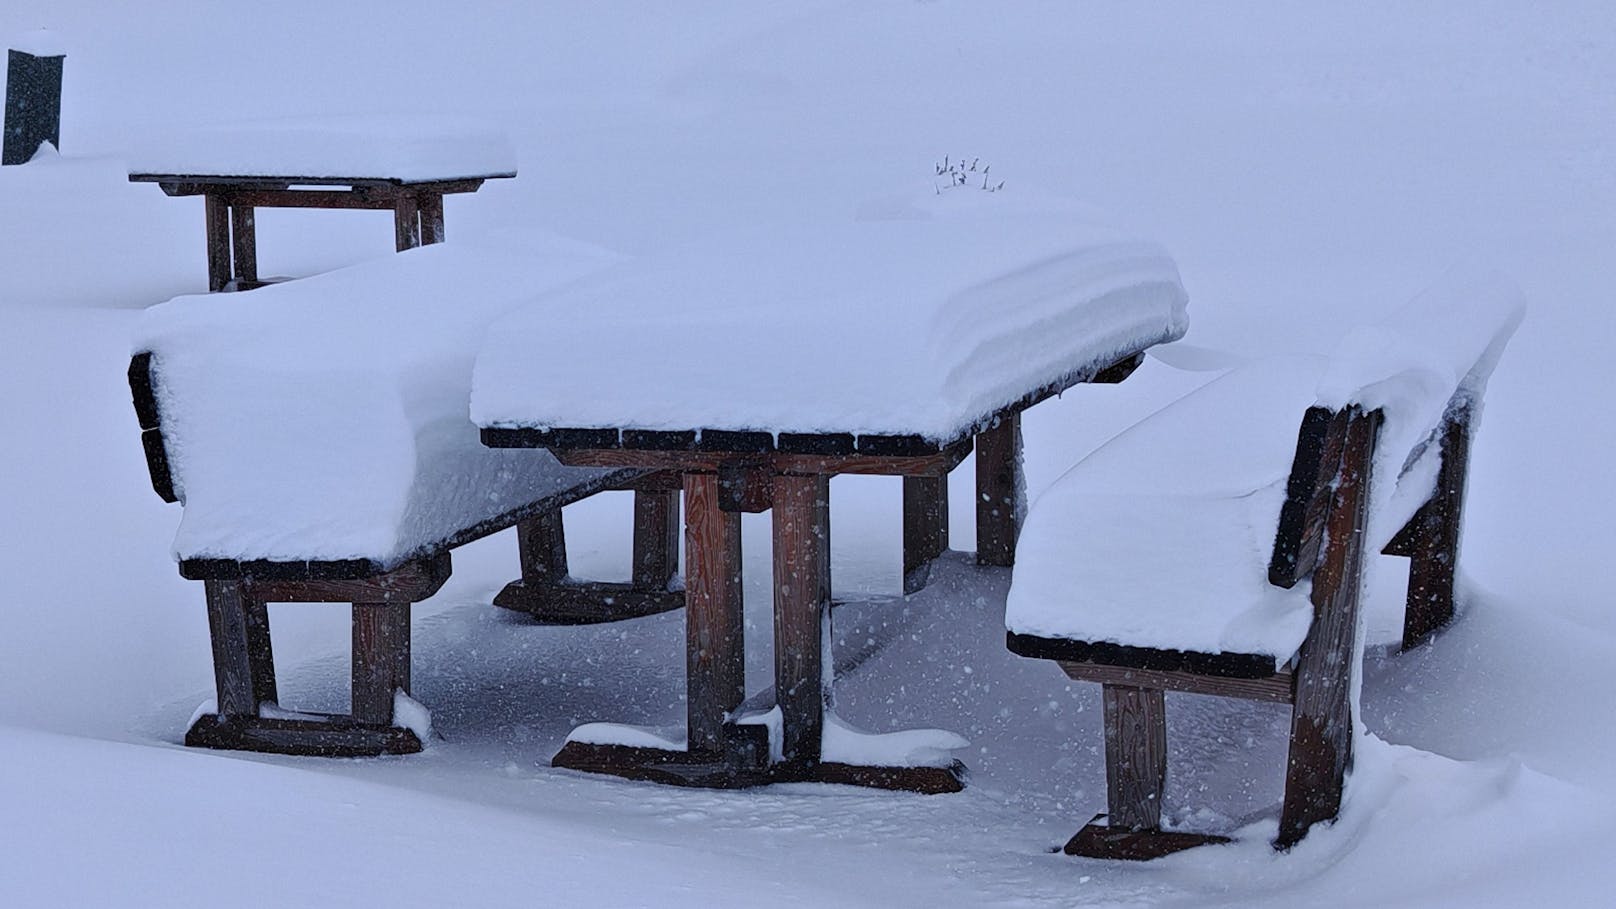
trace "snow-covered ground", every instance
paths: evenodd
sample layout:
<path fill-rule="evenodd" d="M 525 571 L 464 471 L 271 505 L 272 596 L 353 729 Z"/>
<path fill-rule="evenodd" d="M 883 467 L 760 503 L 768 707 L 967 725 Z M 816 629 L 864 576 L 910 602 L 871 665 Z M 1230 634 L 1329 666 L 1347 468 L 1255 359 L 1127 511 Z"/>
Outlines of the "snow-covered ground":
<path fill-rule="evenodd" d="M 1616 654 L 1608 441 L 1602 418 L 1616 333 L 1616 9 L 1604 3 L 1118 5 L 1050 2 L 558 3 L 143 4 L 10 0 L 0 12 L 0 38 L 48 25 L 68 52 L 62 135 L 66 154 L 0 170 L 0 484 L 0 903 L 7 905 L 576 904 L 1125 905 L 1601 905 L 1616 885 L 1605 847 L 1616 830 L 1609 664 Z M 928 591 L 898 601 L 897 481 L 846 477 L 833 485 L 836 590 L 860 601 L 838 612 L 839 715 L 867 729 L 944 727 L 969 738 L 970 787 L 936 798 L 803 784 L 735 794 L 677 790 L 551 771 L 546 761 L 573 726 L 597 720 L 668 726 L 683 716 L 679 614 L 596 628 L 544 629 L 497 612 L 488 601 L 514 571 L 514 540 L 497 536 L 457 553 L 451 584 L 417 611 L 415 679 L 441 739 L 408 759 L 327 761 L 185 751 L 177 739 L 212 685 L 199 585 L 180 580 L 168 556 L 179 512 L 151 494 L 123 374 L 140 309 L 205 285 L 200 204 L 124 182 L 125 155 L 171 130 L 240 118 L 415 113 L 491 119 L 511 132 L 521 176 L 449 201 L 448 236 L 540 228 L 632 255 L 653 254 L 707 231 L 845 215 L 931 186 L 942 158 L 982 157 L 1009 194 L 1076 196 L 1173 252 L 1191 298 L 1191 349 L 1163 352 L 1177 366 L 1210 367 L 1264 352 L 1328 349 L 1345 325 L 1375 321 L 1463 258 L 1511 275 L 1533 307 L 1492 380 L 1473 465 L 1463 558 L 1470 607 L 1460 624 L 1415 654 L 1370 657 L 1362 702 L 1369 731 L 1342 820 L 1278 857 L 1264 843 L 1279 785 L 1284 713 L 1270 707 L 1174 697 L 1169 815 L 1247 829 L 1242 843 L 1141 866 L 1090 862 L 1049 853 L 1104 804 L 1097 691 L 1003 650 L 1002 605 L 1010 576 L 952 556 Z M 1030 493 L 1128 423 L 1212 377 L 1153 360 L 1123 387 L 1082 389 L 1032 410 L 1026 428 Z M 392 253 L 387 214 L 263 211 L 258 218 L 262 271 L 297 276 Z M 273 611 L 284 702 L 293 707 L 338 708 L 346 693 L 346 610 L 309 604 Z M 581 575 L 627 574 L 627 497 L 613 494 L 569 511 L 572 564 Z M 746 519 L 748 609 L 755 642 L 767 637 L 767 516 Z M 954 548 L 972 548 L 967 464 L 954 491 Z M 751 689 L 768 684 L 768 650 L 755 649 Z"/>

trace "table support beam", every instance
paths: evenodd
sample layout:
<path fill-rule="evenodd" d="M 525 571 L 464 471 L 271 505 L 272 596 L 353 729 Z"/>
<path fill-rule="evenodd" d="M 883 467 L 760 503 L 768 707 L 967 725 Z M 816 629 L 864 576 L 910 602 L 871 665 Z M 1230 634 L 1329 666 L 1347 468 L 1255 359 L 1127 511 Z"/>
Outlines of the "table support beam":
<path fill-rule="evenodd" d="M 720 510 L 718 480 L 716 474 L 689 474 L 684 477 L 684 498 L 686 521 L 687 745 L 690 755 L 720 755 L 725 745 L 725 722 L 744 700 L 745 692 L 740 514 Z"/>
<path fill-rule="evenodd" d="M 784 475 L 774 480 L 773 523 L 776 698 L 782 713 L 782 762 L 789 766 L 810 767 L 820 762 L 827 692 L 824 677 L 824 647 L 830 592 L 829 537 L 829 477 L 822 475 Z"/>
<path fill-rule="evenodd" d="M 421 240 L 423 245 L 442 243 L 445 239 L 445 231 L 443 197 L 441 193 L 431 192 L 423 192 L 419 198 L 419 214 L 421 225 Z"/>
<path fill-rule="evenodd" d="M 993 425 L 976 435 L 977 531 L 977 562 L 982 565 L 1008 567 L 1013 565 L 1021 516 L 1020 501 L 1023 489 L 1020 411 L 1006 411 L 996 418 Z"/>
<path fill-rule="evenodd" d="M 944 476 L 903 477 L 903 593 L 916 593 L 926 585 L 931 563 L 948 549 L 949 542 L 948 477 Z"/>
<path fill-rule="evenodd" d="M 204 197 L 207 260 L 210 292 L 223 291 L 231 280 L 231 252 L 229 208 L 220 194 L 210 193 Z"/>
<path fill-rule="evenodd" d="M 251 205 L 230 205 L 231 244 L 233 256 L 233 276 L 239 289 L 248 289 L 259 281 L 256 254 L 255 211 Z"/>
<path fill-rule="evenodd" d="M 405 194 L 398 196 L 394 203 L 396 248 L 399 253 L 421 246 L 421 229 L 419 204 L 416 196 Z"/>

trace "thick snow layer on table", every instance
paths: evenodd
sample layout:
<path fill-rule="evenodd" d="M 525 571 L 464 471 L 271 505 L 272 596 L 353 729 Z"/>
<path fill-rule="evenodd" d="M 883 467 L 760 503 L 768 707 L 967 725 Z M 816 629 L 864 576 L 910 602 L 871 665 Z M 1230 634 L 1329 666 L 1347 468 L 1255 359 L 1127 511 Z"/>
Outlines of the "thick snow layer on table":
<path fill-rule="evenodd" d="M 708 238 L 553 293 L 499 322 L 478 358 L 471 414 L 480 426 L 917 434 L 937 441 L 955 438 L 977 421 L 1029 392 L 1083 370 L 1107 365 L 1122 355 L 1184 334 L 1186 296 L 1171 258 L 1156 245 L 1126 239 L 1072 211 L 1032 208 L 1004 193 L 949 193 L 869 206 L 845 221 L 757 225 L 743 233 Z"/>
<path fill-rule="evenodd" d="M 418 182 L 515 175 L 516 155 L 505 133 L 496 126 L 465 117 L 356 115 L 348 117 L 300 118 L 211 125 L 150 137 L 128 151 L 130 174 L 202 176 L 280 176 L 319 179 L 384 179 Z"/>
<path fill-rule="evenodd" d="M 1287 591 L 1267 584 L 1267 568 L 1302 413 L 1313 402 L 1315 382 L 1327 365 L 1321 356 L 1266 359 L 1231 371 L 1128 430 L 1071 469 L 1034 503 L 1021 533 L 1006 614 L 1007 628 L 1017 633 L 1212 653 L 1268 654 L 1280 665 L 1300 646 L 1312 618 L 1305 585 Z"/>
<path fill-rule="evenodd" d="M 488 450 L 465 413 L 474 353 L 488 322 L 526 297 L 596 269 L 612 257 L 594 249 L 540 237 L 428 247 L 322 275 L 239 294 L 180 297 L 145 312 L 136 333 L 135 352 L 150 351 L 163 433 L 176 489 L 186 507 L 174 545 L 179 558 L 298 560 L 371 559 L 390 566 L 458 531 L 541 498 L 597 481 L 602 472 L 560 467 L 546 451 Z"/>

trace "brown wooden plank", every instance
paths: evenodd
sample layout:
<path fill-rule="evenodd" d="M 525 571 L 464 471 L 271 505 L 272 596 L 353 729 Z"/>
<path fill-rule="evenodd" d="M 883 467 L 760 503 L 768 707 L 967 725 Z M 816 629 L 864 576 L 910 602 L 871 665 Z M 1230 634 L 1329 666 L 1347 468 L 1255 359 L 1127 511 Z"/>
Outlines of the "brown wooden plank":
<path fill-rule="evenodd" d="M 631 584 L 606 582 L 571 582 L 551 584 L 528 584 L 519 580 L 506 585 L 493 600 L 495 606 L 523 613 L 543 624 L 578 625 L 612 622 L 644 617 L 683 608 L 685 601 L 684 591 L 639 588 Z"/>
<path fill-rule="evenodd" d="M 787 764 L 814 765 L 820 758 L 826 700 L 823 652 L 827 629 L 830 582 L 828 566 L 829 536 L 829 477 L 792 475 L 776 478 L 773 519 L 774 603 L 774 640 L 776 699 L 782 714 L 782 760 Z"/>
<path fill-rule="evenodd" d="M 418 203 L 414 194 L 401 194 L 394 201 L 396 250 L 401 252 L 421 246 L 421 228 Z"/>
<path fill-rule="evenodd" d="M 724 722 L 745 698 L 740 514 L 720 510 L 717 477 L 713 474 L 685 475 L 684 507 L 686 524 L 687 729 L 690 752 L 710 756 L 724 750 Z"/>
<path fill-rule="evenodd" d="M 419 207 L 423 244 L 427 245 L 445 242 L 445 235 L 443 196 L 438 192 L 425 191 L 419 194 Z"/>
<path fill-rule="evenodd" d="M 256 255 L 255 213 L 253 206 L 240 204 L 232 200 L 229 210 L 230 215 L 233 259 L 233 275 L 238 289 L 251 289 L 250 285 L 256 286 L 258 282 L 258 269 Z"/>
<path fill-rule="evenodd" d="M 1346 428 L 1346 416 L 1322 407 L 1311 407 L 1305 412 L 1298 434 L 1298 441 L 1277 528 L 1269 568 L 1269 583 L 1288 589 L 1310 575 L 1317 566 L 1331 497 L 1330 481 L 1338 471 Z"/>
<path fill-rule="evenodd" d="M 558 508 L 536 514 L 516 524 L 522 582 L 530 587 L 561 583 L 569 574 L 562 509 Z"/>
<path fill-rule="evenodd" d="M 1352 670 L 1359 657 L 1355 649 L 1362 578 L 1363 540 L 1375 444 L 1381 419 L 1380 411 L 1365 414 L 1349 410 L 1341 463 L 1329 512 L 1324 556 L 1313 575 L 1312 596 L 1314 620 L 1298 655 L 1295 671 L 1295 695 L 1284 798 L 1276 847 L 1285 850 L 1303 838 L 1312 824 L 1334 818 L 1339 811 L 1344 780 L 1352 761 L 1353 721 L 1349 694 Z"/>
<path fill-rule="evenodd" d="M 1231 843 L 1229 838 L 1215 835 L 1173 831 L 1120 829 L 1097 823 L 1091 823 L 1085 827 L 1064 846 L 1063 852 L 1068 855 L 1107 860 L 1147 861 L 1199 846 Z"/>
<path fill-rule="evenodd" d="M 205 714 L 197 719 L 185 736 L 186 746 L 292 755 L 347 758 L 416 753 L 422 750 L 422 743 L 412 730 L 382 724 L 363 724 L 341 715 L 316 720 L 267 718 Z"/>
<path fill-rule="evenodd" d="M 1293 693 L 1292 673 L 1287 669 L 1265 678 L 1251 679 L 1219 677 L 1181 671 L 1164 671 L 1130 668 L 1104 664 L 1061 661 L 1059 666 L 1073 680 L 1209 695 L 1284 704 L 1290 704 Z"/>
<path fill-rule="evenodd" d="M 1008 567 L 1013 565 L 1020 520 L 1020 499 L 1023 489 L 1020 422 L 1020 413 L 1012 411 L 1000 414 L 994 425 L 978 433 L 975 440 L 976 459 L 976 486 L 977 562 L 982 565 Z"/>
<path fill-rule="evenodd" d="M 822 761 L 812 765 L 777 765 L 773 772 L 773 782 L 815 782 L 927 794 L 947 794 L 964 791 L 965 766 L 957 761 L 942 767 L 895 767 L 847 764 L 839 762 Z"/>
<path fill-rule="evenodd" d="M 1161 806 L 1166 777 L 1166 722 L 1164 693 L 1157 689 L 1105 684 L 1103 688 L 1103 718 L 1106 760 L 1109 826 L 1129 830 L 1153 830 L 1160 828 Z"/>
<path fill-rule="evenodd" d="M 1441 459 L 1436 485 L 1431 498 L 1416 514 L 1411 524 L 1415 529 L 1408 552 L 1410 563 L 1402 646 L 1406 650 L 1417 646 L 1451 621 L 1455 613 L 1455 584 L 1469 456 L 1470 438 L 1467 412 L 1445 420 L 1441 441 Z"/>
<path fill-rule="evenodd" d="M 257 716 L 260 702 L 277 700 L 267 614 L 263 602 L 252 597 L 241 582 L 207 581 L 204 586 L 213 656 L 218 712 L 227 716 Z"/>
<path fill-rule="evenodd" d="M 959 445 L 933 455 L 888 457 L 871 455 L 827 456 L 776 453 L 768 456 L 767 462 L 776 474 L 843 474 L 929 476 L 947 475 L 970 450 L 969 440 Z M 553 450 L 560 463 L 571 466 L 669 470 L 682 473 L 716 473 L 720 467 L 742 455 L 709 452 L 611 448 L 561 449 Z M 528 447 L 520 445 L 504 446 L 485 429 L 483 443 L 498 447 Z M 758 455 L 743 455 L 755 460 Z"/>
<path fill-rule="evenodd" d="M 903 482 L 903 589 L 906 594 L 914 593 L 925 587 L 931 563 L 947 549 L 949 540 L 948 477 L 915 477 L 905 476 Z"/>
<path fill-rule="evenodd" d="M 204 199 L 207 259 L 210 293 L 224 290 L 231 280 L 231 254 L 229 214 L 228 207 L 221 196 L 210 192 Z"/>
<path fill-rule="evenodd" d="M 769 747 L 766 727 L 758 725 L 730 725 L 723 729 L 724 747 L 720 750 L 694 752 L 612 744 L 599 744 L 568 741 L 550 762 L 555 767 L 677 786 L 725 789 L 749 788 L 774 782 L 775 778 L 768 765 Z"/>
<path fill-rule="evenodd" d="M 760 513 L 772 507 L 772 493 L 773 475 L 767 462 L 756 462 L 739 461 L 721 464 L 717 471 L 721 509 L 746 513 Z"/>
<path fill-rule="evenodd" d="M 666 591 L 677 572 L 680 528 L 679 492 L 637 489 L 634 493 L 633 563 L 631 581 L 635 588 L 650 591 Z"/>
<path fill-rule="evenodd" d="M 249 574 L 252 594 L 264 602 L 410 603 L 418 602 L 436 593 L 449 578 L 452 568 L 449 554 L 445 552 L 433 557 L 413 560 L 391 571 L 356 579 L 338 578 L 260 579 Z"/>
<path fill-rule="evenodd" d="M 236 205 L 266 208 L 341 210 L 394 210 L 400 194 L 395 188 L 362 189 L 351 190 L 265 189 L 233 190 L 226 195 L 230 203 Z"/>
<path fill-rule="evenodd" d="M 352 607 L 352 716 L 360 722 L 383 725 L 392 723 L 395 691 L 410 691 L 410 603 L 363 603 L 355 602 Z"/>

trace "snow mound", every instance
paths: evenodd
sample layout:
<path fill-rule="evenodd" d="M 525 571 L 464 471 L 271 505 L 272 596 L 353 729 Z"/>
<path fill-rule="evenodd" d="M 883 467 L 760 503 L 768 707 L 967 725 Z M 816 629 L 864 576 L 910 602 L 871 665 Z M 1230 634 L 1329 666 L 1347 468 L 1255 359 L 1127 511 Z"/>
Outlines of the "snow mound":
<path fill-rule="evenodd" d="M 916 434 L 931 440 L 950 440 L 1031 390 L 1107 365 L 1125 353 L 1181 337 L 1187 326 L 1186 297 L 1173 262 L 1160 247 L 1126 238 L 1064 211 L 992 204 L 1005 193 L 932 197 L 848 221 L 756 225 L 744 232 L 708 237 L 550 294 L 499 322 L 478 357 L 472 401 L 473 421 L 486 427 L 708 429 L 812 433 Z M 560 319 L 558 314 L 583 312 L 588 319 Z"/>
<path fill-rule="evenodd" d="M 185 507 L 175 542 L 177 557 L 275 561 L 368 559 L 389 568 L 454 533 L 528 503 L 601 481 L 602 471 L 563 468 L 545 451 L 490 450 L 465 415 L 475 351 L 489 322 L 523 300 L 612 261 L 601 251 L 542 236 L 431 246 L 311 278 L 242 293 L 179 297 L 143 313 L 133 349 L 152 353 L 153 379 L 174 486 Z"/>
<path fill-rule="evenodd" d="M 129 151 L 129 174 L 204 176 L 293 176 L 314 179 L 384 179 L 419 182 L 516 175 L 515 151 L 502 129 L 473 119 L 455 116 L 407 116 L 357 115 L 344 117 L 274 119 L 202 126 L 150 139 Z"/>

